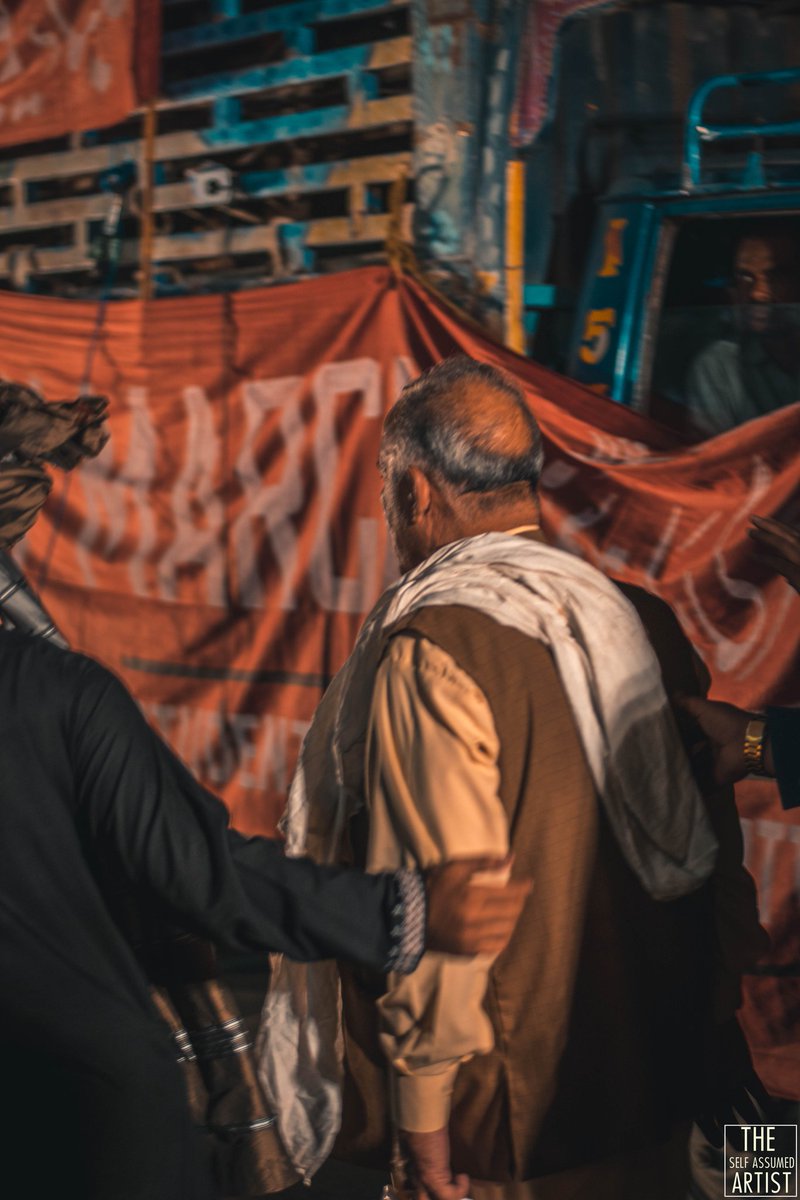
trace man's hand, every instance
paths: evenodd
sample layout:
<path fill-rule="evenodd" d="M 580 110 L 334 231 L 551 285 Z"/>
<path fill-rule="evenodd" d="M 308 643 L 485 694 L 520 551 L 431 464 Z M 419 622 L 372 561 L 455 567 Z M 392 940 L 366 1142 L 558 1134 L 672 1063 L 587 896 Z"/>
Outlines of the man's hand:
<path fill-rule="evenodd" d="M 757 560 L 771 567 L 785 578 L 794 589 L 800 592 L 800 531 L 775 519 L 752 516 L 751 520 L 755 528 L 749 530 L 749 535 L 758 545 Z"/>
<path fill-rule="evenodd" d="M 433 1132 L 400 1132 L 401 1141 L 407 1154 L 410 1177 L 409 1184 L 409 1193 L 413 1200 L 466 1200 L 469 1188 L 469 1178 L 465 1175 L 459 1175 L 453 1178 L 450 1162 L 449 1137 L 447 1127 Z"/>
<path fill-rule="evenodd" d="M 532 886 L 529 881 L 513 882 L 502 879 L 509 871 L 509 860 L 485 859 L 456 860 L 433 868 L 424 873 L 428 904 L 426 949 L 460 955 L 490 954 L 497 955 L 507 946 Z M 480 876 L 488 872 L 497 872 L 500 880 L 496 883 Z"/>
<path fill-rule="evenodd" d="M 749 769 L 744 756 L 744 741 L 747 724 L 755 715 L 726 703 L 710 701 L 696 697 L 679 697 L 678 702 L 696 721 L 711 744 L 714 782 L 721 785 L 732 783 L 744 778 Z M 765 754 L 765 768 L 772 773 L 772 763 L 769 742 Z"/>

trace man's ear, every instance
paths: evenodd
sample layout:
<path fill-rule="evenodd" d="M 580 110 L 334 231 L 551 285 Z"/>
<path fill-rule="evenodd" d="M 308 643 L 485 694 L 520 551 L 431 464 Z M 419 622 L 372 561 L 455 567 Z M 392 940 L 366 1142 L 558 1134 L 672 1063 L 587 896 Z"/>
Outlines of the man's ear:
<path fill-rule="evenodd" d="M 408 507 L 406 512 L 409 523 L 414 523 L 430 510 L 432 502 L 432 492 L 430 482 L 426 476 L 418 467 L 411 465 L 408 469 L 401 486 L 407 494 L 407 501 Z"/>

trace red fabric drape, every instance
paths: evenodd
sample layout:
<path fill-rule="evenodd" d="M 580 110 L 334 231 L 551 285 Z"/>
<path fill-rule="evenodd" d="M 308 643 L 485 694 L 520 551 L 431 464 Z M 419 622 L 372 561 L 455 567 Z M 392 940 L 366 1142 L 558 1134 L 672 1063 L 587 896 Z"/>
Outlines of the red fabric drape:
<path fill-rule="evenodd" d="M 103 127 L 124 120 L 141 102 L 154 96 L 158 86 L 160 0 L 116 0 L 100 4 L 95 0 L 22 0 L 8 7 L 0 34 L 2 66 L 0 73 L 0 146 L 58 137 L 71 132 Z"/>
<path fill-rule="evenodd" d="M 404 382 L 430 363 L 459 349 L 508 369 L 522 385 L 543 429 L 547 455 L 542 494 L 544 523 L 555 539 L 617 577 L 641 584 L 671 603 L 714 677 L 714 694 L 744 705 L 800 701 L 800 597 L 754 560 L 746 532 L 750 512 L 800 519 L 800 405 L 780 411 L 692 449 L 680 448 L 664 430 L 487 340 L 438 304 L 416 283 L 378 267 L 259 292 L 110 305 L 91 388 L 111 395 L 111 442 L 100 458 L 57 480 L 44 514 L 18 554 L 36 585 L 48 556 L 45 601 L 74 645 L 100 658 L 120 674 L 179 754 L 228 804 L 237 824 L 252 832 L 272 832 L 303 734 L 325 683 L 347 655 L 360 623 L 393 570 L 381 513 L 376 461 L 383 415 Z M 800 812 L 782 812 L 772 783 L 757 783 L 741 792 L 748 865 L 756 878 L 778 972 L 750 980 L 746 1013 L 749 1033 L 768 1085 L 792 1095 L 800 1075 L 799 922 Z M 94 316 L 93 305 L 0 294 L 0 375 L 38 384 L 50 399 L 69 397 L 78 385 Z M 52 520 L 63 512 L 50 558 Z"/>

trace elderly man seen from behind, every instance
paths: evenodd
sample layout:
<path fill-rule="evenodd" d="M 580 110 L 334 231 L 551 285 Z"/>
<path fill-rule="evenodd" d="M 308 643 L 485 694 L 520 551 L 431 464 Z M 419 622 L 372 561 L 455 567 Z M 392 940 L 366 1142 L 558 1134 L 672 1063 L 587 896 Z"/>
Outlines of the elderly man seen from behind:
<path fill-rule="evenodd" d="M 692 656 L 670 612 L 652 597 L 630 594 L 652 625 L 658 658 L 630 600 L 595 569 L 544 542 L 535 488 L 541 467 L 540 432 L 517 387 L 496 369 L 459 357 L 436 366 L 404 390 L 385 422 L 380 458 L 385 513 L 404 575 L 379 601 L 314 721 L 290 800 L 289 837 L 318 855 L 350 858 L 372 870 L 431 864 L 457 854 L 514 852 L 514 876 L 533 880 L 533 891 L 507 951 L 459 964 L 447 955 L 426 954 L 413 975 L 380 980 L 341 966 L 345 1049 L 344 1114 L 337 1154 L 388 1162 L 392 1126 L 409 1166 L 414 1198 L 496 1200 L 684 1200 L 690 1118 L 706 1102 L 706 1062 L 718 1028 L 725 1027 L 732 1076 L 750 1069 L 733 1013 L 741 961 L 720 964 L 714 879 L 722 869 L 739 898 L 745 924 L 733 940 L 740 955 L 762 948 L 751 886 L 741 872 L 738 825 L 732 805 L 713 820 L 695 784 L 661 680 L 696 691 Z M 297 1161 L 308 1168 L 329 1146 L 341 1115 L 335 1057 L 323 1050 L 298 1064 L 295 1077 L 317 1100 L 325 1089 L 327 1141 L 308 1151 L 300 1115 L 295 1105 L 284 1127 Z M 275 1048 L 288 1040 L 287 1000 L 294 982 L 278 971 L 270 1007 Z M 317 1030 L 319 979 L 302 996 Z"/>

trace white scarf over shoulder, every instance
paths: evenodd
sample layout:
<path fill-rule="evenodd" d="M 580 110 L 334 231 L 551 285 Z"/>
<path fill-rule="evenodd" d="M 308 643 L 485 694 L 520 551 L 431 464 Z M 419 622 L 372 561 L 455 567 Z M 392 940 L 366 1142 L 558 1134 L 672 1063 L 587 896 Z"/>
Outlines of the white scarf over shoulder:
<path fill-rule="evenodd" d="M 323 700 L 303 747 L 283 820 L 290 855 L 310 854 L 319 861 L 337 861 L 342 829 L 364 802 L 364 754 L 372 691 L 388 628 L 417 610 L 434 605 L 468 606 L 549 646 L 577 726 L 591 774 L 618 845 L 645 890 L 656 899 L 670 900 L 692 892 L 711 874 L 718 849 L 664 692 L 658 663 L 635 610 L 616 587 L 596 569 L 573 556 L 537 541 L 509 534 L 491 533 L 447 545 L 387 590 L 368 618 L 352 653 Z M 308 1177 L 330 1153 L 341 1119 L 341 1041 L 338 978 L 334 964 L 302 965 L 276 960 L 259 1036 L 260 1076 L 274 1105 L 283 1139 L 296 1167 Z M 306 790 L 306 775 L 314 777 L 313 795 Z"/>

